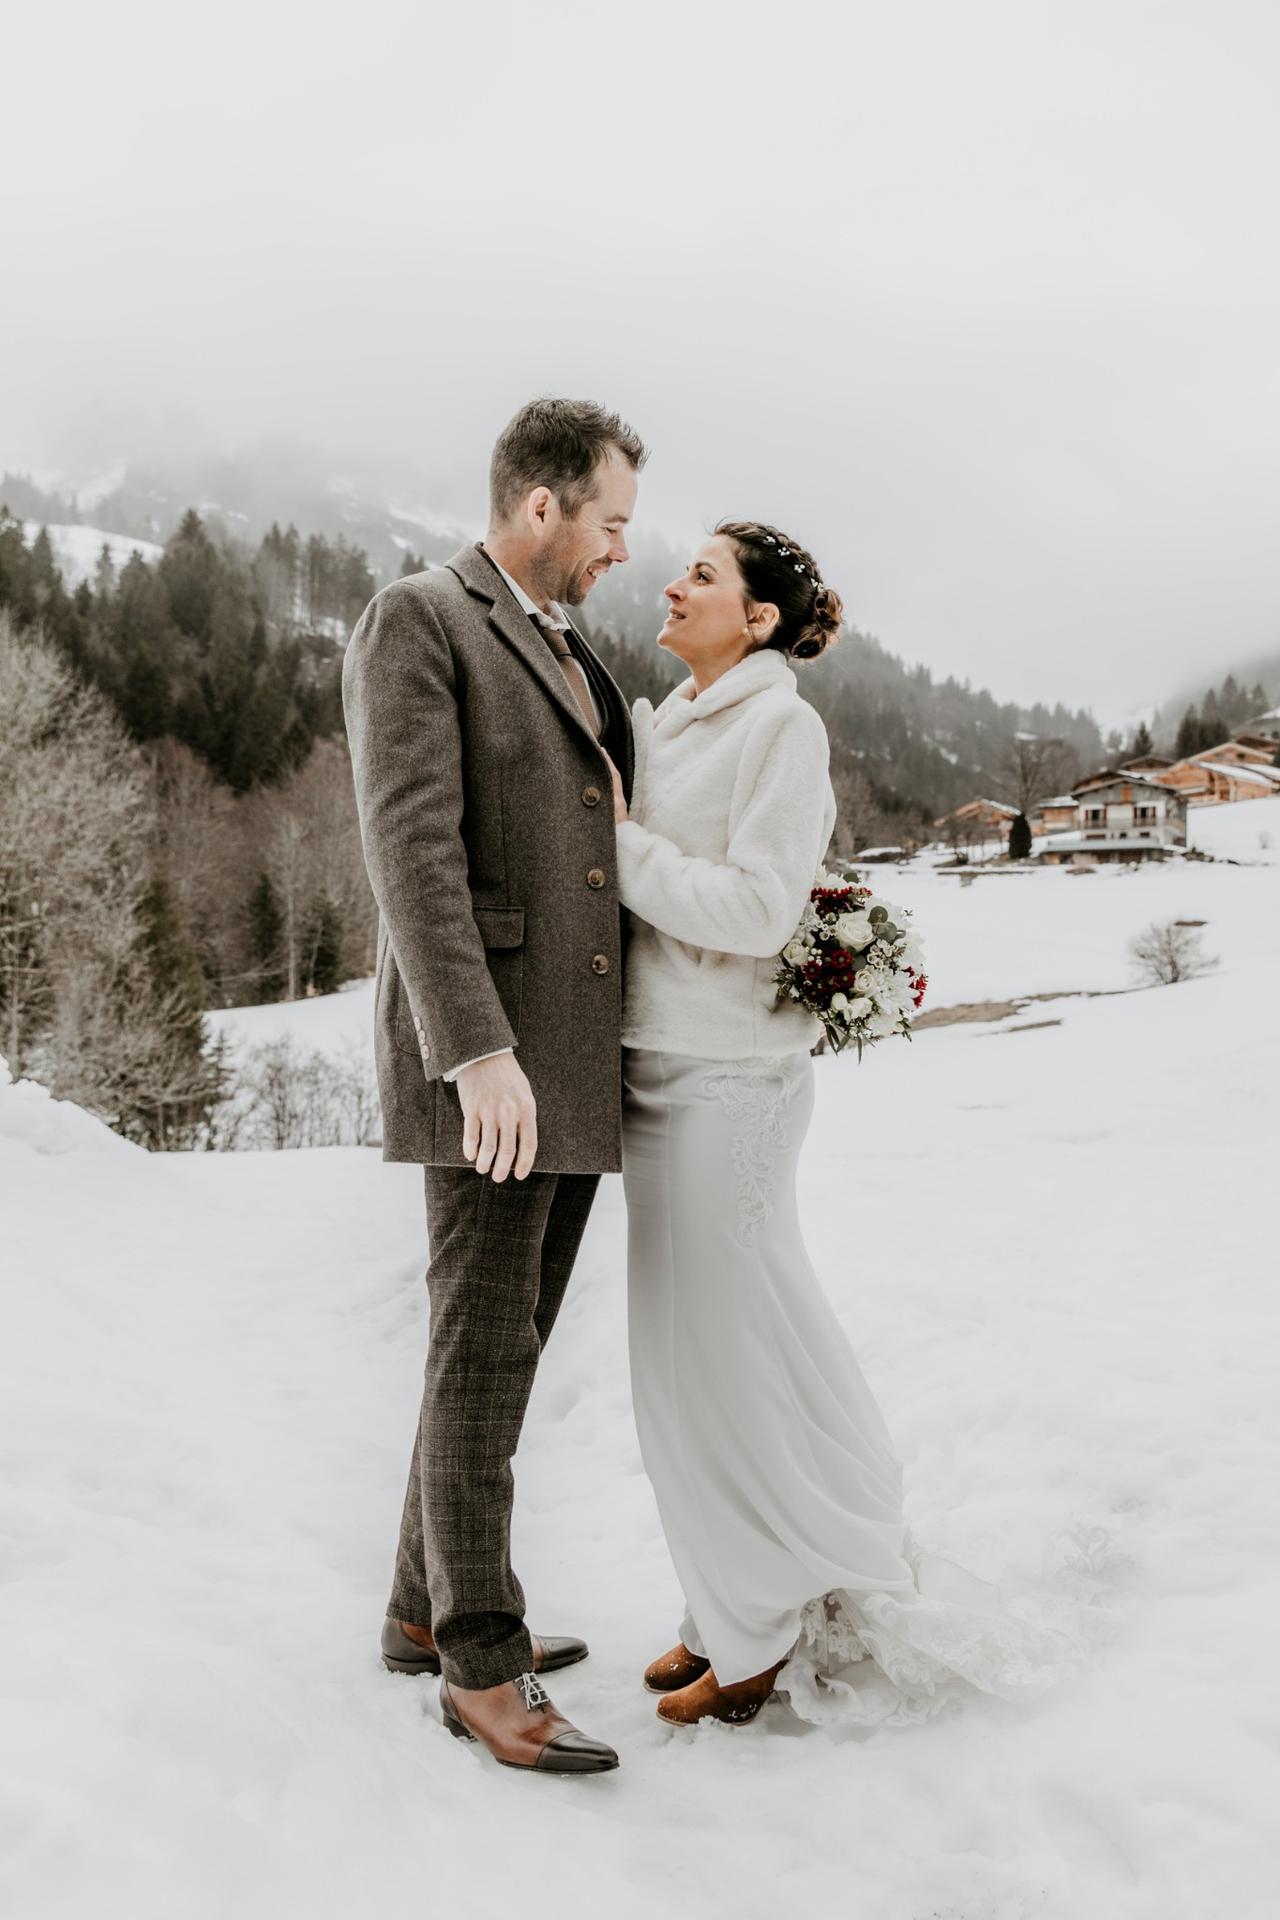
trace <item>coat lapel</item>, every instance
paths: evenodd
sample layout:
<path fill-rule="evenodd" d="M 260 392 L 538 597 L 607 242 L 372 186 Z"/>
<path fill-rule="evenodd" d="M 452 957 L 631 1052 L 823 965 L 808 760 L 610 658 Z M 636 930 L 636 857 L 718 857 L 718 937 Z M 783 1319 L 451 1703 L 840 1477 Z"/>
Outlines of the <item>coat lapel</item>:
<path fill-rule="evenodd" d="M 479 547 L 466 547 L 447 564 L 473 597 L 488 603 L 490 625 L 526 664 L 559 707 L 594 745 L 598 745 L 588 728 L 562 672 L 550 650 Z"/>
<path fill-rule="evenodd" d="M 502 578 L 479 546 L 467 545 L 447 563 L 471 596 L 487 604 L 491 626 L 527 665 L 565 715 L 594 746 L 601 747 L 587 725 L 564 676 L 548 646 L 538 636 L 531 621 L 513 597 Z M 576 627 L 573 632 L 580 661 L 605 712 L 606 726 L 623 743 L 625 763 L 619 766 L 625 786 L 629 791 L 632 769 L 630 717 L 621 691 Z"/>

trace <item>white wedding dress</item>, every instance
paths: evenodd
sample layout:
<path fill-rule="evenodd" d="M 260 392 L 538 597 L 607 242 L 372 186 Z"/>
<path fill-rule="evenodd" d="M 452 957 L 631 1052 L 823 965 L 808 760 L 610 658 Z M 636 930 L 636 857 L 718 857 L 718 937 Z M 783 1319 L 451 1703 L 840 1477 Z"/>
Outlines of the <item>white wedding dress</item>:
<path fill-rule="evenodd" d="M 687 1608 L 679 1638 L 710 1661 L 721 1684 L 740 1681 L 786 1659 L 776 1687 L 806 1719 L 876 1724 L 917 1721 L 971 1688 L 1017 1699 L 1043 1690 L 1065 1665 L 1066 1636 L 1001 1600 L 997 1591 L 947 1562 L 916 1553 L 903 1516 L 901 1471 L 885 1423 L 805 1251 L 796 1199 L 796 1167 L 813 1105 L 813 1064 L 806 1051 L 738 1062 L 631 1048 L 625 1052 L 624 1177 L 629 1217 L 629 1323 L 633 1394 L 640 1445 Z"/>

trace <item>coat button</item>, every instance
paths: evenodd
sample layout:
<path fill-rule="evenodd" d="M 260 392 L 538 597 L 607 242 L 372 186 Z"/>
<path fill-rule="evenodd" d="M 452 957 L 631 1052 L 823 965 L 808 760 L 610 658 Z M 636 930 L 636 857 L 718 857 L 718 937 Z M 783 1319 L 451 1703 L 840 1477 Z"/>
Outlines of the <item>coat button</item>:
<path fill-rule="evenodd" d="M 589 785 L 583 789 L 581 798 L 584 804 L 590 807 L 597 805 L 601 798 L 601 792 L 599 788 L 593 785 Z"/>
<path fill-rule="evenodd" d="M 421 1048 L 422 1056 L 425 1060 L 430 1058 L 430 1047 L 424 1042 Z"/>
<path fill-rule="evenodd" d="M 604 886 L 606 877 L 604 871 L 598 868 L 593 868 L 586 874 L 586 884 L 593 889 L 598 889 Z"/>
<path fill-rule="evenodd" d="M 591 964 L 593 972 L 599 975 L 605 975 L 609 970 L 609 961 L 607 956 L 598 953 L 593 956 Z"/>
<path fill-rule="evenodd" d="M 414 1025 L 419 1034 L 423 1033 L 423 1028 L 421 1018 L 415 1015 L 414 1018 Z"/>

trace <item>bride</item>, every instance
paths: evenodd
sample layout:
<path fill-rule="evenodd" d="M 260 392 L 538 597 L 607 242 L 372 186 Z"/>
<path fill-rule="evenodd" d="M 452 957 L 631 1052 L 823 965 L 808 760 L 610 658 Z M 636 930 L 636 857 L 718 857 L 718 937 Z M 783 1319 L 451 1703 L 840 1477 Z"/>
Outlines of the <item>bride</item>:
<path fill-rule="evenodd" d="M 665 592 L 670 608 L 658 642 L 686 664 L 690 676 L 656 709 L 637 703 L 635 779 L 630 811 L 614 774 L 620 897 L 633 916 L 624 1005 L 624 1179 L 629 1219 L 629 1328 L 634 1405 L 641 1448 L 686 1606 L 678 1644 L 644 1674 L 666 1722 L 750 1721 L 777 1688 L 805 1718 L 916 1719 L 968 1684 L 1009 1695 L 1038 1689 L 1044 1669 L 1010 1614 L 996 1615 L 986 1585 L 916 1553 L 903 1518 L 901 1472 L 886 1426 L 805 1251 L 795 1192 L 796 1167 L 813 1106 L 816 1019 L 793 1002 L 777 1002 L 772 981 L 781 950 L 796 929 L 835 822 L 825 725 L 799 693 L 792 661 L 813 661 L 838 637 L 843 607 L 808 552 L 773 526 L 724 521 Z"/>

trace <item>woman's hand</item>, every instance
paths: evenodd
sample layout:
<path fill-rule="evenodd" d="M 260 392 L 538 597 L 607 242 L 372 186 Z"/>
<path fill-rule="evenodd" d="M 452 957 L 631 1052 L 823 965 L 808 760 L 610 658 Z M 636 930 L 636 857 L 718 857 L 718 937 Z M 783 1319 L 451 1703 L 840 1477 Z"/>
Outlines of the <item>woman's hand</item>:
<path fill-rule="evenodd" d="M 613 785 L 615 824 L 629 819 L 628 807 L 620 774 L 607 752 L 605 756 L 608 763 Z"/>

